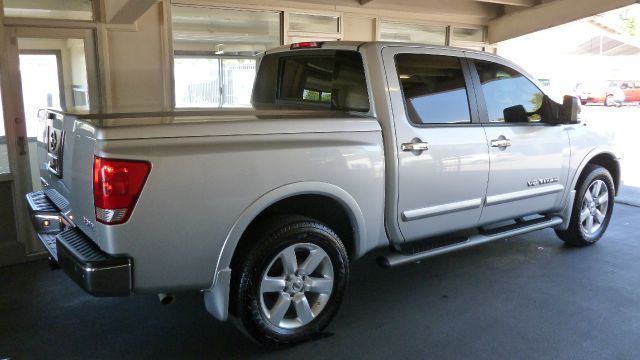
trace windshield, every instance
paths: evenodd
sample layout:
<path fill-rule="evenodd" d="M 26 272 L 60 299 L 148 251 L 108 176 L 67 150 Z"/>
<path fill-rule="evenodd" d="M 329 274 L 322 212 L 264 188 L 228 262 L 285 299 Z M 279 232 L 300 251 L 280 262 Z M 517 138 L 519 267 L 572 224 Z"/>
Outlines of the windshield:
<path fill-rule="evenodd" d="M 369 101 L 364 68 L 361 55 L 354 51 L 334 51 L 320 50 L 266 55 L 261 62 L 254 87 L 252 102 L 255 107 L 274 106 L 289 106 L 365 112 L 369 111 Z"/>

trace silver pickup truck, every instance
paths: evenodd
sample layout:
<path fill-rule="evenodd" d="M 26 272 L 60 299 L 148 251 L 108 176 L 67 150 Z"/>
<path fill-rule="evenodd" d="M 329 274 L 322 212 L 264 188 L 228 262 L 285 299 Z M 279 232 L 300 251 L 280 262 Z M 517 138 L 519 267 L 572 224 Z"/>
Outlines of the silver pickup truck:
<path fill-rule="evenodd" d="M 264 343 L 295 343 L 321 332 L 338 310 L 347 285 L 350 262 L 377 248 L 387 248 L 378 261 L 386 268 L 418 261 L 432 256 L 545 228 L 553 228 L 561 240 L 575 246 L 591 245 L 601 238 L 609 223 L 620 178 L 620 167 L 609 140 L 577 121 L 578 99 L 567 97 L 556 103 L 532 77 L 515 65 L 497 56 L 470 50 L 399 43 L 309 42 L 274 49 L 261 55 L 252 97 L 253 108 L 161 113 L 67 113 L 50 110 L 43 113 L 40 143 L 42 190 L 27 195 L 36 232 L 56 263 L 81 287 L 95 296 L 127 296 L 134 293 L 169 294 L 185 290 L 202 290 L 207 311 L 220 320 L 232 318 L 249 337 Z"/>

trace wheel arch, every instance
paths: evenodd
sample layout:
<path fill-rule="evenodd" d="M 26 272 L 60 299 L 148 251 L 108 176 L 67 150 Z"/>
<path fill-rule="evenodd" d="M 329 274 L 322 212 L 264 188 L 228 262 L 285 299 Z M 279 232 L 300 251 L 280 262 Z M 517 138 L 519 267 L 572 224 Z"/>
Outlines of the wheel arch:
<path fill-rule="evenodd" d="M 593 149 L 583 160 L 578 167 L 574 174 L 569 187 L 567 189 L 566 194 L 563 200 L 563 205 L 561 209 L 557 214 L 563 218 L 563 223 L 553 228 L 560 230 L 565 230 L 568 228 L 572 213 L 576 193 L 578 187 L 587 175 L 586 168 L 590 165 L 598 165 L 603 167 L 609 171 L 613 178 L 616 196 L 618 194 L 621 175 L 618 157 L 609 149 L 604 150 Z"/>
<path fill-rule="evenodd" d="M 592 153 L 588 160 L 585 159 L 576 173 L 579 174 L 574 178 L 571 189 L 577 190 L 577 188 L 583 179 L 588 175 L 585 171 L 588 165 L 598 165 L 608 170 L 614 181 L 615 191 L 615 195 L 617 195 L 620 187 L 621 171 L 618 159 L 611 151 L 604 151 L 602 152 Z"/>
<path fill-rule="evenodd" d="M 251 227 L 265 217 L 272 215 L 290 213 L 315 218 L 333 228 L 343 240 L 350 256 L 358 257 L 361 253 L 360 242 L 367 237 L 364 216 L 356 200 L 345 190 L 333 184 L 318 182 L 299 182 L 277 188 L 263 195 L 243 211 L 230 230 L 226 238 L 217 263 L 217 271 L 231 266 L 234 256 L 240 248 L 241 242 Z M 308 200 L 315 206 L 306 206 Z M 324 206 L 319 210 L 317 206 Z"/>
<path fill-rule="evenodd" d="M 362 243 L 367 237 L 364 215 L 355 198 L 342 188 L 332 184 L 320 182 L 298 182 L 279 187 L 264 194 L 245 209 L 237 219 L 227 234 L 215 268 L 213 282 L 209 289 L 204 290 L 204 296 L 206 308 L 213 316 L 222 321 L 227 320 L 229 312 L 229 300 L 231 285 L 232 262 L 238 253 L 240 241 L 254 223 L 260 220 L 260 216 L 268 214 L 269 210 L 286 203 L 290 199 L 294 199 L 302 197 L 311 197 L 328 201 L 326 204 L 333 204 L 332 209 L 336 209 L 336 204 L 347 215 L 352 231 L 351 242 L 344 245 L 349 249 L 353 257 L 361 257 L 363 250 Z"/>

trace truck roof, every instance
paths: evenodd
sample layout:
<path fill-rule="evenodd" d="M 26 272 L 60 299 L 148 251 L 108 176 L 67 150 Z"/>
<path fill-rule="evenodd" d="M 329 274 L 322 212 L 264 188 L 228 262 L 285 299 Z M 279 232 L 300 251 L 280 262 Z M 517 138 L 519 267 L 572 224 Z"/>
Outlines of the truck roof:
<path fill-rule="evenodd" d="M 320 48 L 312 48 L 315 50 L 321 49 L 338 50 L 349 50 L 356 51 L 363 47 L 376 47 L 381 49 L 385 47 L 411 47 L 462 51 L 470 53 L 482 54 L 486 56 L 492 56 L 498 58 L 502 58 L 494 54 L 476 50 L 465 48 L 446 46 L 425 44 L 404 42 L 380 41 L 321 41 L 322 44 Z M 291 44 L 274 48 L 266 51 L 265 54 L 292 51 L 301 51 L 310 50 L 309 48 L 291 49 Z"/>

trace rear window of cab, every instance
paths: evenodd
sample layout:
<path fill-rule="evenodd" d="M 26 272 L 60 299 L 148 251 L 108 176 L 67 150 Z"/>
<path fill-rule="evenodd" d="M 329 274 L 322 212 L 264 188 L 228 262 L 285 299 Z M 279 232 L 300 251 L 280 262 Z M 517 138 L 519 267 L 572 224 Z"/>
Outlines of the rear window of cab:
<path fill-rule="evenodd" d="M 357 51 L 325 50 L 311 51 L 306 49 L 298 52 L 273 54 L 267 55 L 262 59 L 254 87 L 253 96 L 253 105 L 294 105 L 306 107 L 351 111 L 368 112 L 370 105 L 362 56 Z"/>

